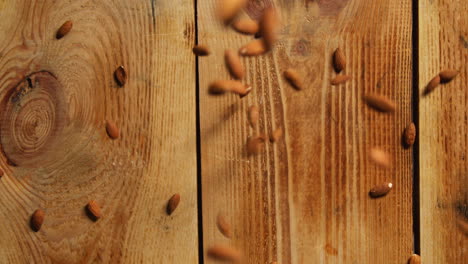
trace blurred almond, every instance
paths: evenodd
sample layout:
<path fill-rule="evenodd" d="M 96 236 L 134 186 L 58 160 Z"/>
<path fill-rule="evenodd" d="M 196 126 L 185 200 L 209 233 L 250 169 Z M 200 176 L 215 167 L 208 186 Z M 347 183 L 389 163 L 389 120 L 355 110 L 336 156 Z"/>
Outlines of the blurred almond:
<path fill-rule="evenodd" d="M 345 69 L 346 65 L 346 60 L 344 55 L 340 48 L 337 48 L 334 53 L 333 56 L 333 65 L 336 72 L 338 73 Z"/>
<path fill-rule="evenodd" d="M 284 74 L 285 79 L 296 89 L 298 90 L 302 90 L 303 88 L 303 82 L 302 78 L 298 73 L 296 70 L 290 68 L 285 71 Z"/>
<path fill-rule="evenodd" d="M 90 200 L 86 207 L 88 214 L 88 215 L 92 220 L 96 221 L 102 217 L 102 215 L 101 210 L 99 204 L 94 200 Z"/>
<path fill-rule="evenodd" d="M 180 194 L 175 194 L 169 199 L 166 210 L 168 215 L 170 215 L 175 211 L 178 206 L 180 202 Z"/>
<path fill-rule="evenodd" d="M 369 155 L 372 161 L 378 165 L 384 167 L 388 168 L 391 164 L 391 160 L 389 154 L 386 152 L 378 148 L 374 148 L 376 147 L 372 148 L 371 149 Z"/>
<path fill-rule="evenodd" d="M 106 123 L 106 130 L 108 135 L 111 139 L 115 139 L 119 138 L 120 134 L 120 132 L 118 128 L 114 122 L 108 120 Z"/>
<path fill-rule="evenodd" d="M 368 105 L 376 110 L 380 111 L 381 112 L 394 112 L 396 109 L 396 104 L 391 100 L 384 96 L 375 94 L 368 94 L 363 97 L 363 98 Z"/>
<path fill-rule="evenodd" d="M 218 245 L 214 245 L 216 246 L 210 247 L 207 251 L 207 255 L 211 258 L 216 260 L 236 262 L 241 261 L 242 257 L 242 253 L 238 250 L 232 247 L 228 246 Z"/>
<path fill-rule="evenodd" d="M 410 123 L 406 128 L 404 132 L 404 140 L 407 147 L 408 145 L 408 147 L 413 145 L 415 141 L 416 137 L 416 128 L 414 123 Z"/>
<path fill-rule="evenodd" d="M 231 92 L 242 96 L 247 94 L 249 91 L 250 87 L 246 85 L 239 81 L 231 80 L 217 80 L 219 81 L 212 82 L 209 86 L 208 92 L 212 95 L 219 95 L 223 94 L 227 92 Z"/>
<path fill-rule="evenodd" d="M 282 138 L 283 134 L 283 130 L 280 126 L 279 128 L 275 129 L 270 136 L 270 141 L 273 142 L 277 142 Z"/>
<path fill-rule="evenodd" d="M 278 38 L 277 33 L 278 35 L 279 25 L 280 25 L 279 18 L 278 14 L 275 8 L 271 7 L 264 9 L 262 17 L 260 21 L 260 33 L 264 40 L 265 44 L 267 50 L 271 50 L 276 42 Z"/>
<path fill-rule="evenodd" d="M 413 254 L 409 259 L 408 264 L 421 264 L 421 259 L 419 255 L 415 254 Z"/>
<path fill-rule="evenodd" d="M 447 69 L 448 70 L 441 71 L 439 74 L 440 78 L 442 83 L 447 83 L 453 80 L 459 73 L 457 70 Z"/>
<path fill-rule="evenodd" d="M 63 38 L 66 35 L 70 32 L 73 26 L 73 22 L 71 21 L 66 21 L 58 30 L 56 34 L 56 38 L 59 39 Z"/>
<path fill-rule="evenodd" d="M 346 82 L 352 78 L 350 75 L 338 75 L 333 79 L 331 80 L 331 84 L 334 85 L 338 85 L 342 84 Z"/>
<path fill-rule="evenodd" d="M 230 73 L 234 78 L 238 79 L 242 79 L 244 77 L 245 71 L 244 73 L 244 68 L 241 62 L 239 55 L 235 51 L 231 50 L 226 50 L 225 53 L 225 61 Z"/>
<path fill-rule="evenodd" d="M 218 1 L 217 6 L 217 14 L 218 16 L 225 25 L 230 24 L 232 21 L 238 14 L 241 10 L 241 9 L 245 7 L 247 3 L 247 0 L 216 0 Z"/>
<path fill-rule="evenodd" d="M 253 128 L 257 125 L 259 118 L 259 110 L 257 106 L 250 106 L 248 110 L 248 119 L 250 124 Z"/>
<path fill-rule="evenodd" d="M 217 226 L 219 230 L 225 237 L 230 238 L 232 237 L 232 233 L 231 226 L 225 217 L 222 213 L 219 213 L 217 217 Z"/>
<path fill-rule="evenodd" d="M 208 46 L 200 44 L 193 47 L 193 53 L 198 56 L 208 56 L 210 54 L 210 50 L 209 50 Z"/>
<path fill-rule="evenodd" d="M 440 75 L 437 75 L 428 83 L 424 92 L 426 95 L 433 91 L 434 89 L 440 85 L 441 81 Z"/>
<path fill-rule="evenodd" d="M 259 25 L 257 21 L 251 19 L 245 18 L 241 19 L 239 19 L 233 22 L 232 27 L 238 32 L 244 34 L 252 35 L 256 34 L 259 30 Z"/>
<path fill-rule="evenodd" d="M 255 56 L 264 54 L 267 50 L 265 44 L 265 42 L 261 39 L 257 39 L 248 43 L 239 49 L 239 54 L 243 56 Z"/>
<path fill-rule="evenodd" d="M 249 137 L 247 141 L 247 153 L 250 155 L 254 154 L 258 154 L 262 152 L 264 148 L 265 142 L 265 137 L 263 136 L 251 136 L 253 137 Z"/>

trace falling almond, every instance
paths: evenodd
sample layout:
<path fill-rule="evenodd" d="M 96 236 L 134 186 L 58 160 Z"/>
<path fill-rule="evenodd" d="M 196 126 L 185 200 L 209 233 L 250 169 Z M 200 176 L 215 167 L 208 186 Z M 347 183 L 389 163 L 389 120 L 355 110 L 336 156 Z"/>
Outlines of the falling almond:
<path fill-rule="evenodd" d="M 413 145 L 415 141 L 416 135 L 416 128 L 414 123 L 410 123 L 406 128 L 404 132 L 404 141 L 406 145 L 407 146 L 409 147 Z"/>
<path fill-rule="evenodd" d="M 277 40 L 277 36 L 279 25 L 279 17 L 275 8 L 271 7 L 270 8 L 266 8 L 263 13 L 260 23 L 260 33 L 264 40 L 265 45 L 267 50 L 272 50 L 273 46 Z"/>
<path fill-rule="evenodd" d="M 441 71 L 439 74 L 440 78 L 442 83 L 447 83 L 451 81 L 457 76 L 459 72 L 457 70 L 447 69 L 448 70 Z"/>
<path fill-rule="evenodd" d="M 249 137 L 247 141 L 247 153 L 250 155 L 255 154 L 259 154 L 264 148 L 265 140 L 264 136 L 251 136 L 253 137 Z"/>
<path fill-rule="evenodd" d="M 342 84 L 346 82 L 352 78 L 350 75 L 340 75 L 336 76 L 333 80 L 332 78 L 331 83 L 333 85 L 338 85 Z"/>
<path fill-rule="evenodd" d="M 270 136 L 270 141 L 273 142 L 278 142 L 281 138 L 283 135 L 283 130 L 280 126 L 280 128 L 275 129 Z"/>
<path fill-rule="evenodd" d="M 66 35 L 70 32 L 73 26 L 73 22 L 71 21 L 66 21 L 58 30 L 56 34 L 56 38 L 59 39 L 63 38 Z"/>
<path fill-rule="evenodd" d="M 197 45 L 193 47 L 193 53 L 198 56 L 208 56 L 210 54 L 210 50 L 209 50 L 208 46 L 204 45 Z"/>
<path fill-rule="evenodd" d="M 393 185 L 392 183 L 382 183 L 384 184 L 377 185 L 372 188 L 369 193 L 369 194 L 372 198 L 376 198 L 384 196 L 392 189 Z"/>
<path fill-rule="evenodd" d="M 239 19 L 233 22 L 232 27 L 238 32 L 244 34 L 252 35 L 256 34 L 259 30 L 259 26 L 258 22 L 251 19 L 245 18 L 243 19 Z"/>
<path fill-rule="evenodd" d="M 220 95 L 225 93 L 230 92 L 240 95 L 245 95 L 250 92 L 249 91 L 250 87 L 244 84 L 239 81 L 231 80 L 219 80 L 210 84 L 209 87 L 208 92 L 212 95 Z"/>
<path fill-rule="evenodd" d="M 207 255 L 212 258 L 216 260 L 225 261 L 237 262 L 241 260 L 242 258 L 242 253 L 238 250 L 232 247 L 228 246 L 218 245 L 214 245 L 216 246 L 210 247 L 207 251 Z"/>
<path fill-rule="evenodd" d="M 239 56 L 235 51 L 231 50 L 226 50 L 225 53 L 225 61 L 230 73 L 234 78 L 238 79 L 242 79 L 244 77 L 245 71 L 244 73 L 244 68 L 242 64 Z"/>
<path fill-rule="evenodd" d="M 93 220 L 96 221 L 102 217 L 102 215 L 101 210 L 99 204 L 94 200 L 90 200 L 92 201 L 89 201 L 86 207 L 87 212 L 89 217 Z"/>
<path fill-rule="evenodd" d="M 285 79 L 296 89 L 298 90 L 302 90 L 303 88 L 303 84 L 302 77 L 295 70 L 290 68 L 285 71 L 284 74 Z"/>
<path fill-rule="evenodd" d="M 175 211 L 178 206 L 180 202 L 180 194 L 175 194 L 169 199 L 166 210 L 168 215 L 170 215 Z"/>
<path fill-rule="evenodd" d="M 118 128 L 114 122 L 108 120 L 106 123 L 106 130 L 108 135 L 111 139 L 115 139 L 119 138 L 120 134 L 120 132 Z"/>
<path fill-rule="evenodd" d="M 219 213 L 217 217 L 217 226 L 219 230 L 225 237 L 230 238 L 232 237 L 232 233 L 231 226 L 225 217 L 222 213 Z"/>
<path fill-rule="evenodd" d="M 378 165 L 384 167 L 388 168 L 391 164 L 391 160 L 389 154 L 386 152 L 378 148 L 372 148 L 370 151 L 369 155 L 371 160 Z"/>
<path fill-rule="evenodd" d="M 346 65 L 346 62 L 345 57 L 343 53 L 340 48 L 337 48 L 334 53 L 333 56 L 333 65 L 336 72 L 338 73 L 345 69 Z"/>
<path fill-rule="evenodd" d="M 409 259 L 408 264 L 421 264 L 421 257 L 419 255 L 415 254 L 413 254 Z"/>
<path fill-rule="evenodd" d="M 229 24 L 237 15 L 241 10 L 247 4 L 247 0 L 218 0 L 217 10 L 217 14 L 218 16 L 225 25 Z"/>
<path fill-rule="evenodd" d="M 374 94 L 368 94 L 363 97 L 364 101 L 371 107 L 379 111 L 384 112 L 394 112 L 396 108 L 396 104 L 385 96 Z"/>
<path fill-rule="evenodd" d="M 257 106 L 250 106 L 248 110 L 248 119 L 250 124 L 253 128 L 257 125 L 259 118 L 259 110 Z"/>
<path fill-rule="evenodd" d="M 427 84 L 426 88 L 424 92 L 426 95 L 433 91 L 434 89 L 440 85 L 441 81 L 440 75 L 438 75 L 431 79 L 431 81 Z"/>
<path fill-rule="evenodd" d="M 239 49 L 239 54 L 243 56 L 255 56 L 264 54 L 267 50 L 265 43 L 262 39 L 257 39 L 250 42 Z"/>
<path fill-rule="evenodd" d="M 43 224 L 45 216 L 45 212 L 43 210 L 39 209 L 35 210 L 31 217 L 30 224 L 33 231 L 38 232 L 41 228 Z"/>

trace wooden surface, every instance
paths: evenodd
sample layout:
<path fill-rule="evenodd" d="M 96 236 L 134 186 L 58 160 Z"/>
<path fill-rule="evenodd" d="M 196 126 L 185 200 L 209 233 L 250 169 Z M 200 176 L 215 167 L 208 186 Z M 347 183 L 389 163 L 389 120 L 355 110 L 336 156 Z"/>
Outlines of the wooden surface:
<path fill-rule="evenodd" d="M 222 55 L 226 48 L 238 48 L 253 38 L 234 33 L 231 29 L 222 27 L 213 16 L 215 6 L 212 1 L 198 1 L 198 41 L 212 48 L 213 56 L 199 59 L 203 227 L 205 249 L 215 244 L 230 244 L 243 250 L 246 256 L 245 263 L 268 263 L 275 260 L 279 263 L 405 263 L 413 249 L 412 216 L 412 151 L 401 147 L 401 132 L 411 120 L 412 69 L 412 16 L 411 1 L 252 1 L 247 10 L 248 15 L 256 19 L 264 7 L 273 4 L 282 10 L 284 24 L 279 45 L 272 53 L 259 57 L 243 59 L 247 72 L 245 82 L 253 86 L 253 92 L 242 100 L 233 95 L 213 98 L 206 94 L 208 84 L 216 79 L 228 77 Z M 246 155 L 245 144 L 248 136 L 269 132 L 278 127 L 284 127 L 285 139 L 277 144 L 267 144 L 265 152 L 252 158 Z M 344 85 L 333 87 L 328 83 L 335 75 L 331 65 L 331 55 L 339 46 L 347 57 L 348 68 L 344 72 L 353 76 L 353 80 Z M 361 98 L 367 91 L 385 95 L 399 103 L 395 114 L 378 113 L 364 105 Z M 389 152 L 394 162 L 391 169 L 385 170 L 377 167 L 368 160 L 368 149 L 376 145 Z M 283 80 L 282 71 L 294 66 L 305 77 L 306 89 L 297 92 Z M 216 228 L 216 216 L 221 210 L 233 226 L 233 238 L 228 242 Z M 394 188 L 387 197 L 373 200 L 368 197 L 369 188 L 386 181 L 393 182 Z M 260 123 L 256 129 L 250 129 L 246 111 L 251 104 L 260 107 Z"/>
<path fill-rule="evenodd" d="M 459 70 L 459 75 L 450 83 L 440 86 L 429 95 L 420 97 L 420 154 L 421 254 L 423 263 L 467 263 L 468 259 L 468 160 L 467 156 L 468 142 L 468 67 L 468 1 L 435 0 L 437 1 L 422 0 L 419 4 L 419 85 L 421 92 L 429 81 L 440 71 L 449 68 Z"/>
<path fill-rule="evenodd" d="M 190 50 L 195 40 L 194 8 L 191 1 L 176 0 L 142 1 L 39 1 L 1 0 L 0 5 L 0 51 L 1 141 L 3 153 L 0 164 L 5 173 L 0 182 L 0 263 L 194 263 L 198 262 L 196 159 L 195 60 Z M 85 214 L 84 207 L 92 198 L 102 206 L 103 218 L 94 223 Z M 41 230 L 36 233 L 29 228 L 29 218 L 36 208 L 41 208 L 47 213 Z M 113 71 L 122 64 L 128 71 L 128 82 L 123 88 L 119 88 L 113 78 Z M 164 211 L 167 201 L 177 191 L 182 198 L 178 209 L 169 218 Z M 105 120 L 113 120 L 121 130 L 121 138 L 112 141 L 106 134 Z M 70 33 L 60 40 L 55 39 L 56 30 L 67 20 L 73 20 L 74 26 Z M 25 79 L 31 74 L 31 86 Z M 33 74 L 40 71 L 50 72 Z"/>
<path fill-rule="evenodd" d="M 225 49 L 236 49 L 254 39 L 222 26 L 214 15 L 216 0 L 104 0 L 98 1 L 0 0 L 0 168 L 4 173 L 0 181 L 0 263 L 216 263 L 206 256 L 206 250 L 215 244 L 232 245 L 245 253 L 244 263 L 404 263 L 415 250 L 422 255 L 423 263 L 464 263 L 467 258 L 468 218 L 467 214 L 468 164 L 466 159 L 468 118 L 467 76 L 468 44 L 468 2 L 461 0 L 420 0 L 415 7 L 412 0 L 294 0 L 251 0 L 241 16 L 258 19 L 265 7 L 276 5 L 283 19 L 279 42 L 274 51 L 262 56 L 242 59 L 247 72 L 244 82 L 253 86 L 253 92 L 242 99 L 233 95 L 211 97 L 206 92 L 210 81 L 230 78 L 223 59 Z M 249 136 L 271 132 L 281 126 L 286 133 L 280 142 L 267 144 L 264 152 L 256 156 L 247 156 L 246 141 Z M 339 47 L 344 52 L 351 81 L 339 86 L 330 86 L 330 80 L 336 76 L 331 64 L 332 52 Z M 461 71 L 455 80 L 418 99 L 416 84 L 421 92 L 432 77 L 447 67 Z M 364 104 L 362 96 L 370 92 L 384 95 L 397 102 L 397 111 L 391 114 L 378 113 Z M 378 167 L 369 160 L 368 153 L 371 147 L 379 147 L 390 153 L 393 164 L 388 170 Z M 415 149 L 402 148 L 401 137 L 404 128 L 413 120 L 418 127 L 418 143 Z M 304 76 L 305 90 L 296 92 L 283 78 L 282 72 L 291 66 Z M 373 186 L 390 180 L 395 188 L 385 197 L 372 200 L 367 193 Z M 29 223 L 31 214 L 38 208 L 46 212 L 45 220 L 40 232 L 32 232 Z M 94 223 L 83 210 L 90 199 L 101 205 L 103 218 Z M 216 227 L 216 218 L 221 212 L 232 227 L 232 239 L 225 238 Z M 197 60 L 190 50 L 197 41 L 210 47 L 212 54 Z M 167 201 L 174 193 L 181 193 L 181 204 L 170 217 L 165 212 Z M 248 123 L 247 110 L 252 104 L 260 108 L 260 122 L 254 129 Z M 129 75 L 124 87 L 119 88 L 112 75 L 121 64 Z M 114 121 L 122 135 L 113 141 L 105 131 L 106 120 Z M 57 41 L 56 31 L 68 19 L 75 24 L 68 35 Z"/>

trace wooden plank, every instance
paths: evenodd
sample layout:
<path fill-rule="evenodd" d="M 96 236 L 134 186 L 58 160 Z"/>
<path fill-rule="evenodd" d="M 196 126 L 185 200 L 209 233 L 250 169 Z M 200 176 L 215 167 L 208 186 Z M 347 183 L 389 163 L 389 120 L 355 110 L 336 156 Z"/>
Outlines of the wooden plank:
<path fill-rule="evenodd" d="M 194 8 L 192 1 L 177 0 L 141 1 L 112 0 L 94 1 L 13 1 L 1 0 L 0 5 L 0 50 L 1 140 L 3 152 L 0 165 L 5 174 L 0 181 L 0 263 L 198 263 L 196 161 L 195 62 L 191 49 L 195 39 Z M 41 208 L 47 213 L 42 228 L 37 234 L 29 228 L 29 218 L 36 208 Z M 90 199 L 96 200 L 102 207 L 103 218 L 94 223 L 87 217 L 84 208 Z M 166 216 L 165 207 L 168 199 L 176 192 L 181 194 L 181 203 L 172 216 Z M 128 73 L 128 82 L 120 89 L 113 78 L 114 69 L 123 64 Z M 115 140 L 108 139 L 105 128 L 105 120 L 114 121 L 120 129 L 121 137 Z M 60 40 L 55 39 L 56 30 L 67 20 L 73 20 L 74 26 L 70 33 Z M 30 85 L 25 76 L 39 71 L 51 72 L 32 75 Z"/>
<path fill-rule="evenodd" d="M 459 70 L 459 75 L 451 82 L 440 86 L 429 95 L 420 97 L 420 181 L 421 254 L 423 263 L 466 263 L 468 259 L 468 162 L 466 156 L 468 145 L 468 94 L 466 89 L 468 84 L 468 2 L 464 1 L 436 0 L 438 1 L 422 0 L 419 4 L 419 85 L 421 93 L 430 80 L 442 70 L 449 68 Z"/>
<path fill-rule="evenodd" d="M 262 8 L 272 3 L 281 10 L 284 23 L 279 44 L 273 53 L 258 57 L 243 59 L 247 72 L 245 82 L 253 85 L 253 92 L 242 100 L 233 95 L 210 97 L 206 92 L 209 83 L 215 79 L 228 78 L 223 59 L 223 51 L 228 48 L 236 49 L 254 38 L 237 34 L 228 28 L 223 28 L 214 16 L 215 1 L 198 1 L 199 42 L 211 47 L 213 55 L 199 60 L 203 225 L 205 250 L 215 244 L 229 244 L 241 249 L 246 256 L 245 263 L 267 263 L 276 260 L 280 263 L 405 263 L 413 248 L 412 219 L 412 151 L 401 147 L 401 132 L 411 120 L 412 57 L 411 53 L 412 11 L 411 0 L 352 1 L 251 1 L 246 13 L 257 19 Z M 247 137 L 261 133 L 268 133 L 276 127 L 284 127 L 285 139 L 277 144 L 267 144 L 266 149 L 260 156 L 247 157 L 245 147 Z M 344 86 L 332 87 L 329 83 L 335 75 L 331 65 L 331 55 L 338 46 L 343 50 L 347 58 L 348 67 L 345 72 L 354 78 Z M 365 106 L 360 97 L 369 92 L 383 94 L 399 103 L 395 114 L 380 114 Z M 368 160 L 368 150 L 375 145 L 388 151 L 394 161 L 391 169 L 385 170 L 378 168 Z M 283 79 L 282 72 L 290 67 L 297 68 L 305 77 L 306 88 L 302 91 L 293 90 Z M 394 188 L 387 197 L 375 200 L 369 199 L 368 192 L 371 187 L 385 181 L 393 181 Z M 234 234 L 231 241 L 224 238 L 216 228 L 216 215 L 221 211 L 231 223 Z M 255 129 L 249 128 L 246 111 L 250 105 L 260 106 L 260 125 Z"/>

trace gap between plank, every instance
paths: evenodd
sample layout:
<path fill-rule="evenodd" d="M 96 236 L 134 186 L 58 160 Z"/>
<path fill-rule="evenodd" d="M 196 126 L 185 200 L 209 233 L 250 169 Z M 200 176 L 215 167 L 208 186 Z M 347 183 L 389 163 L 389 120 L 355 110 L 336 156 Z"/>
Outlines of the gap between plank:
<path fill-rule="evenodd" d="M 412 17 L 413 21 L 412 26 L 412 78 L 413 81 L 412 86 L 412 118 L 417 130 L 416 140 L 412 148 L 413 154 L 413 192 L 412 196 L 413 206 L 413 219 L 414 253 L 421 255 L 420 248 L 420 176 L 420 171 L 419 164 L 420 166 L 419 143 L 419 94 L 419 42 L 419 23 L 418 0 L 412 0 Z"/>
<path fill-rule="evenodd" d="M 197 196 L 198 236 L 198 246 L 199 264 L 205 263 L 204 262 L 203 231 L 202 199 L 202 182 L 201 159 L 201 143 L 200 116 L 200 98 L 199 75 L 199 61 L 198 56 L 195 56 L 195 72 L 196 80 L 195 89 L 196 97 L 195 95 L 196 103 L 195 101 L 196 109 L 196 142 L 197 164 Z M 194 13 L 195 35 L 195 45 L 198 45 L 198 9 L 197 0 L 193 0 L 194 8 Z"/>

